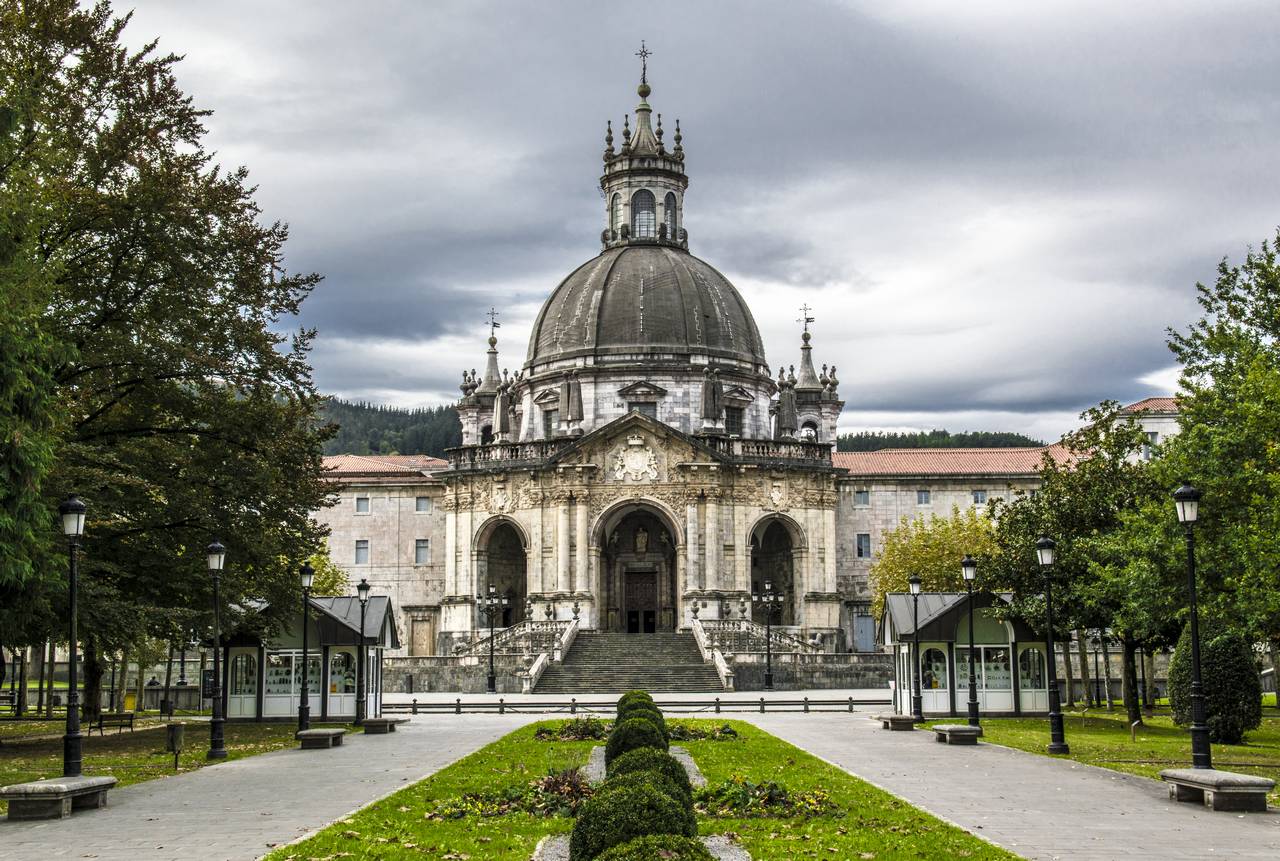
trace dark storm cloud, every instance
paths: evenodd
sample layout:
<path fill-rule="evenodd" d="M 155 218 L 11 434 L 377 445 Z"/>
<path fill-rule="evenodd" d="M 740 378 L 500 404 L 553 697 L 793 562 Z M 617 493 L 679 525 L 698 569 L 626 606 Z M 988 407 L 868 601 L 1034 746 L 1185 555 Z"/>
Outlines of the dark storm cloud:
<path fill-rule="evenodd" d="M 670 131 L 681 118 L 691 182 L 686 209 L 693 250 L 730 276 L 754 307 L 774 367 L 798 361 L 795 310 L 803 301 L 819 309 L 815 335 L 820 360 L 839 364 L 851 422 L 998 421 L 1039 429 L 1103 398 L 1135 399 L 1152 391 L 1141 379 L 1171 365 L 1163 333 L 1195 314 L 1193 284 L 1275 228 L 1280 191 L 1278 7 L 1273 3 L 996 3 L 718 2 L 620 7 L 588 3 L 167 3 L 143 0 L 130 29 L 135 44 L 159 35 L 162 49 L 186 54 L 179 76 L 198 104 L 212 108 L 210 140 L 224 162 L 249 165 L 267 215 L 292 223 L 288 265 L 327 276 L 298 321 L 320 329 L 314 363 L 321 387 L 344 394 L 408 404 L 453 399 L 459 370 L 484 362 L 484 310 L 501 307 L 503 365 L 518 366 L 539 302 L 565 274 L 595 253 L 604 210 L 597 188 L 605 120 L 634 108 L 638 40 L 650 40 L 652 104 Z"/>

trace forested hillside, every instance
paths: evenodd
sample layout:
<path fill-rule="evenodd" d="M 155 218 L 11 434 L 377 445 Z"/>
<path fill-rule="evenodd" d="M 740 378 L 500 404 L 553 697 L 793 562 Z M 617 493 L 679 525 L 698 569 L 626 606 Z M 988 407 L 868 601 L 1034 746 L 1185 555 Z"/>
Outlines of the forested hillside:
<path fill-rule="evenodd" d="M 887 432 L 862 432 L 837 436 L 837 451 L 874 451 L 893 448 L 985 448 L 1042 446 L 1043 442 L 1018 433 L 983 431 L 955 433 L 937 429 L 926 432 L 905 433 Z"/>
<path fill-rule="evenodd" d="M 461 427 L 454 407 L 446 406 L 410 410 L 330 398 L 323 410 L 324 418 L 340 426 L 337 434 L 326 443 L 325 454 L 424 454 L 443 457 L 444 449 L 461 445 Z"/>

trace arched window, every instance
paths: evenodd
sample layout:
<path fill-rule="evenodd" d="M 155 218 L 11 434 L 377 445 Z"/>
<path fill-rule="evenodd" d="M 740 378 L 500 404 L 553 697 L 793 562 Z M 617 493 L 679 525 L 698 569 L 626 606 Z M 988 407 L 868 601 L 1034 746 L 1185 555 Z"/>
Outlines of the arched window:
<path fill-rule="evenodd" d="M 664 205 L 664 219 L 667 230 L 667 236 L 673 240 L 678 240 L 679 235 L 677 229 L 677 209 L 676 198 L 674 194 L 670 192 L 665 196 Z"/>
<path fill-rule="evenodd" d="M 931 690 L 946 689 L 948 685 L 948 671 L 946 654 L 941 650 L 936 648 L 929 648 L 924 650 L 921 660 L 921 686 L 923 690 Z"/>
<path fill-rule="evenodd" d="M 632 235 L 638 238 L 653 238 L 656 234 L 656 223 L 655 198 L 651 192 L 642 189 L 634 194 L 631 203 L 631 221 Z"/>
<path fill-rule="evenodd" d="M 614 231 L 619 230 L 623 222 L 622 209 L 622 198 L 619 193 L 615 193 L 612 197 L 610 207 L 610 229 Z"/>
<path fill-rule="evenodd" d="M 800 438 L 805 441 L 818 441 L 818 428 L 816 423 L 812 421 L 806 421 L 802 426 L 800 432 Z"/>

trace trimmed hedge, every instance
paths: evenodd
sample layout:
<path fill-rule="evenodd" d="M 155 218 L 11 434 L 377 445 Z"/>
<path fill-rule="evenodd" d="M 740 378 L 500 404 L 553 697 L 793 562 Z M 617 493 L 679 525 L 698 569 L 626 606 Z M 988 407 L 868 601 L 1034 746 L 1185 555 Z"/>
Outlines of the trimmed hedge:
<path fill-rule="evenodd" d="M 1258 667 L 1249 643 L 1240 633 L 1217 631 L 1207 625 L 1201 625 L 1202 684 L 1211 743 L 1242 744 L 1247 730 L 1255 729 L 1261 725 L 1261 685 Z M 1168 673 L 1169 696 L 1174 720 L 1185 727 L 1191 723 L 1191 703 L 1190 694 L 1192 673 L 1190 628 L 1188 624 L 1183 630 L 1170 663 Z"/>
<path fill-rule="evenodd" d="M 636 702 L 645 702 L 653 706 L 654 702 L 652 697 L 648 692 L 641 690 L 634 690 L 623 694 L 618 700 L 617 707 L 620 711 L 628 704 Z"/>
<path fill-rule="evenodd" d="M 652 786 L 629 783 L 599 792 L 580 806 L 570 841 L 570 861 L 591 861 L 609 849 L 648 835 L 697 836 L 696 823 L 691 810 Z"/>
<path fill-rule="evenodd" d="M 665 719 L 662 713 L 654 707 L 648 707 L 634 706 L 619 714 L 615 721 L 615 725 L 631 720 L 646 720 L 652 723 L 661 733 L 669 744 L 670 738 Z"/>
<path fill-rule="evenodd" d="M 628 752 L 643 748 L 651 748 L 666 752 L 668 745 L 665 734 L 649 719 L 637 717 L 616 723 L 605 746 L 606 767 L 617 757 Z"/>
<path fill-rule="evenodd" d="M 620 787 L 643 786 L 653 788 L 674 800 L 688 813 L 691 822 L 695 821 L 693 811 L 692 796 L 683 792 L 679 784 L 669 776 L 660 772 L 651 770 L 642 770 L 611 777 L 602 784 L 601 791 L 607 791 Z"/>
<path fill-rule="evenodd" d="M 654 861 L 658 859 L 665 861 L 715 861 L 714 857 L 704 845 L 697 839 L 682 836 L 668 835 L 650 835 L 632 840 L 609 849 L 598 857 L 598 861 Z"/>
<path fill-rule="evenodd" d="M 608 767 L 608 774 L 610 779 L 637 772 L 655 772 L 668 778 L 679 788 L 680 800 L 692 800 L 692 787 L 685 769 L 671 754 L 649 748 L 641 748 L 619 755 Z"/>

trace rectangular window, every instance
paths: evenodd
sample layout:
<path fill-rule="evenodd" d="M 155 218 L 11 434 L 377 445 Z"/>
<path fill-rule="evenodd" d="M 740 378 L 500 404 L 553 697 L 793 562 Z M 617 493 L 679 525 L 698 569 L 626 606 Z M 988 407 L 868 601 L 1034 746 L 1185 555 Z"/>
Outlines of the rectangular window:
<path fill-rule="evenodd" d="M 1151 431 L 1146 433 L 1147 442 L 1143 444 L 1142 456 L 1144 460 L 1150 460 L 1153 455 L 1153 448 L 1157 445 L 1159 438 L 1158 432 Z"/>
<path fill-rule="evenodd" d="M 918 489 L 916 493 L 916 505 L 926 506 L 931 504 L 931 491 L 928 489 Z"/>
<path fill-rule="evenodd" d="M 367 496 L 357 496 L 355 499 L 355 513 L 360 514 L 368 514 L 371 510 L 371 499 Z"/>
<path fill-rule="evenodd" d="M 552 409 L 542 411 L 544 437 L 549 439 L 555 436 L 558 423 L 559 423 L 559 414 L 558 410 Z"/>
<path fill-rule="evenodd" d="M 869 505 L 869 490 L 854 490 L 854 504 L 858 506 L 865 506 Z"/>
<path fill-rule="evenodd" d="M 725 429 L 727 434 L 734 436 L 742 437 L 744 430 L 744 418 L 745 410 L 741 407 L 725 407 Z"/>
<path fill-rule="evenodd" d="M 355 541 L 355 548 L 354 563 L 358 565 L 363 564 L 369 564 L 370 558 L 370 542 L 366 539 L 360 539 Z"/>
<path fill-rule="evenodd" d="M 430 513 L 432 509 L 432 501 L 430 497 L 422 496 L 415 497 L 415 513 Z"/>
<path fill-rule="evenodd" d="M 415 539 L 414 558 L 414 563 L 418 565 L 430 564 L 430 539 L 423 538 Z"/>
<path fill-rule="evenodd" d="M 867 533 L 858 533 L 856 536 L 856 556 L 859 558 L 869 558 L 871 555 L 871 535 Z"/>
<path fill-rule="evenodd" d="M 638 412 L 653 419 L 657 420 L 657 406 L 656 402 L 628 402 L 628 412 Z"/>
<path fill-rule="evenodd" d="M 978 505 L 982 505 L 987 503 L 987 490 L 973 490 L 972 493 L 973 504 Z"/>

